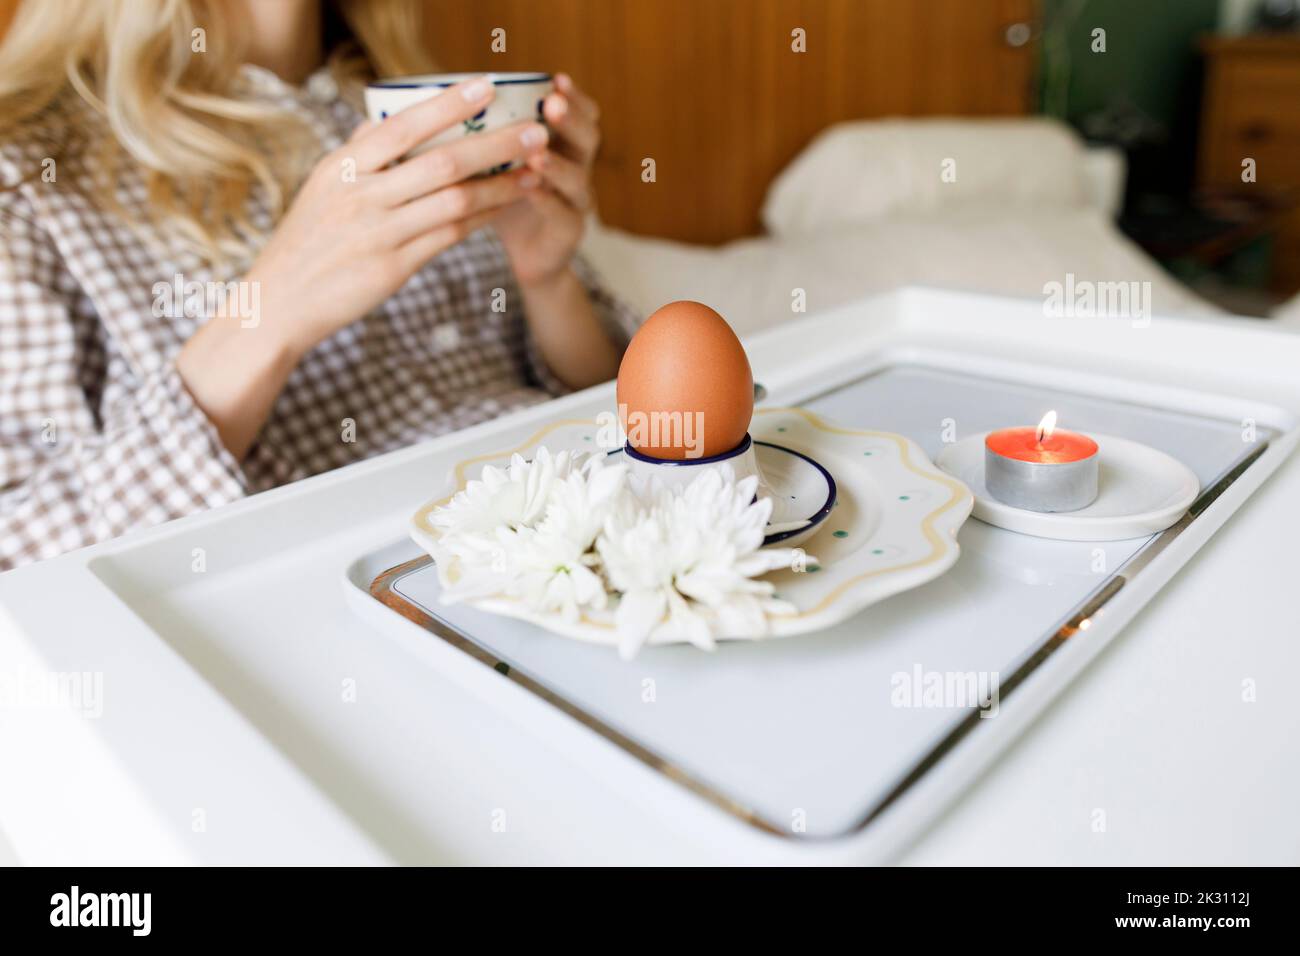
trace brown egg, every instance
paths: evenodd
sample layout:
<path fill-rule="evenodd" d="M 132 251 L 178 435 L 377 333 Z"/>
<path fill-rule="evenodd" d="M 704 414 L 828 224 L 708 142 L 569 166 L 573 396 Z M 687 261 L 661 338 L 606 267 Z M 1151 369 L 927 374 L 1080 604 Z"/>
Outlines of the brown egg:
<path fill-rule="evenodd" d="M 654 458 L 677 460 L 712 456 L 735 449 L 747 433 L 753 413 L 753 378 L 745 351 L 727 322 L 713 309 L 694 301 L 676 301 L 663 306 L 646 320 L 629 344 L 619 369 L 617 391 L 620 419 L 633 448 Z"/>

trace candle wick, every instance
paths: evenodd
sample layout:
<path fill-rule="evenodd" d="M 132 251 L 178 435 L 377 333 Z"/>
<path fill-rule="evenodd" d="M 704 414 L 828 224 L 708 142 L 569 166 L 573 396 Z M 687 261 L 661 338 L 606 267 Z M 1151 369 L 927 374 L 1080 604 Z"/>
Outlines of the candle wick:
<path fill-rule="evenodd" d="M 1037 441 L 1040 447 L 1045 438 L 1050 438 L 1055 429 L 1057 422 L 1057 417 L 1054 410 L 1048 412 L 1039 423 L 1037 427 Z"/>

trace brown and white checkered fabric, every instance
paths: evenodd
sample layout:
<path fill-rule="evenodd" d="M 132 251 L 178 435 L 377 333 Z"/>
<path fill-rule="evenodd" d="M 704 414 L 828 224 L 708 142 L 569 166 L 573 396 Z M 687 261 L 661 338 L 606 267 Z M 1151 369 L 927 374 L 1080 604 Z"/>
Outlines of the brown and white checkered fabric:
<path fill-rule="evenodd" d="M 227 281 L 239 276 L 249 263 L 233 263 L 216 273 L 174 243 L 127 226 L 147 200 L 139 172 L 125 167 L 117 179 L 121 214 L 105 212 L 79 188 L 104 126 L 87 108 L 70 102 L 0 148 L 0 210 L 0 570 L 172 519 L 488 419 L 564 391 L 539 361 L 526 333 L 517 286 L 497 238 L 485 229 L 436 258 L 383 305 L 313 349 L 291 376 L 255 446 L 241 463 L 230 455 L 174 370 L 173 358 L 202 321 L 176 307 L 156 316 L 157 283 Z M 250 95 L 263 98 L 306 120 L 320 137 L 322 152 L 337 147 L 361 119 L 322 70 L 301 87 L 289 86 L 268 72 L 248 65 L 241 74 Z M 639 319 L 600 288 L 580 260 L 574 264 L 610 330 L 626 338 Z M 264 203 L 254 196 L 251 215 L 258 228 L 269 232 L 273 224 Z M 505 289 L 505 312 L 492 312 L 493 289 Z M 49 144 L 70 139 L 83 145 L 55 154 Z M 40 174 L 57 154 L 52 181 Z"/>

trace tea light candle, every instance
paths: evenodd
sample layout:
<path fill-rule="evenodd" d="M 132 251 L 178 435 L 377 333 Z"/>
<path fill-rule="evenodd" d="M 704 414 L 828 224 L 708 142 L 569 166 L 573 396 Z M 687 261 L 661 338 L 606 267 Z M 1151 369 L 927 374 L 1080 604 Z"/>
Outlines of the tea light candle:
<path fill-rule="evenodd" d="M 991 495 L 1009 506 L 1040 512 L 1065 512 L 1078 510 L 1092 503 L 1098 495 L 1099 458 L 1097 442 L 1085 435 L 1056 428 L 1057 414 L 1049 410 L 1037 427 L 1017 427 L 990 432 L 985 439 L 985 485 Z"/>

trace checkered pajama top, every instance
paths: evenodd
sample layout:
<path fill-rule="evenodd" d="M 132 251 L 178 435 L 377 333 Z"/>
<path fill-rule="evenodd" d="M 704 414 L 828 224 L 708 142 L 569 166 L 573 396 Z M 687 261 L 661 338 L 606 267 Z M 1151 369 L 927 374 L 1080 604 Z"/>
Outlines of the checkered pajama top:
<path fill-rule="evenodd" d="M 242 462 L 234 459 L 187 391 L 171 362 L 203 319 L 187 316 L 179 301 L 160 311 L 158 283 L 228 281 L 242 274 L 250 263 L 232 263 L 217 274 L 175 243 L 130 227 L 125 220 L 146 204 L 143 177 L 125 165 L 117 181 L 121 212 L 106 212 L 76 188 L 80 170 L 95 159 L 93 144 L 59 154 L 49 176 L 52 139 L 92 143 L 104 124 L 79 103 L 54 111 L 0 149 L 0 570 L 110 538 L 489 419 L 564 390 L 538 359 L 526 332 L 518 290 L 502 247 L 490 231 L 481 231 L 432 260 L 386 303 L 317 346 L 292 373 L 256 443 Z M 298 88 L 257 67 L 245 66 L 240 76 L 249 94 L 266 100 L 307 121 L 320 138 L 322 152 L 338 147 L 361 119 L 323 69 Z M 600 288 L 580 259 L 574 264 L 606 326 L 625 339 L 638 319 Z M 274 223 L 259 196 L 252 198 L 252 223 L 268 234 Z M 493 311 L 493 289 L 504 289 L 505 311 Z"/>

